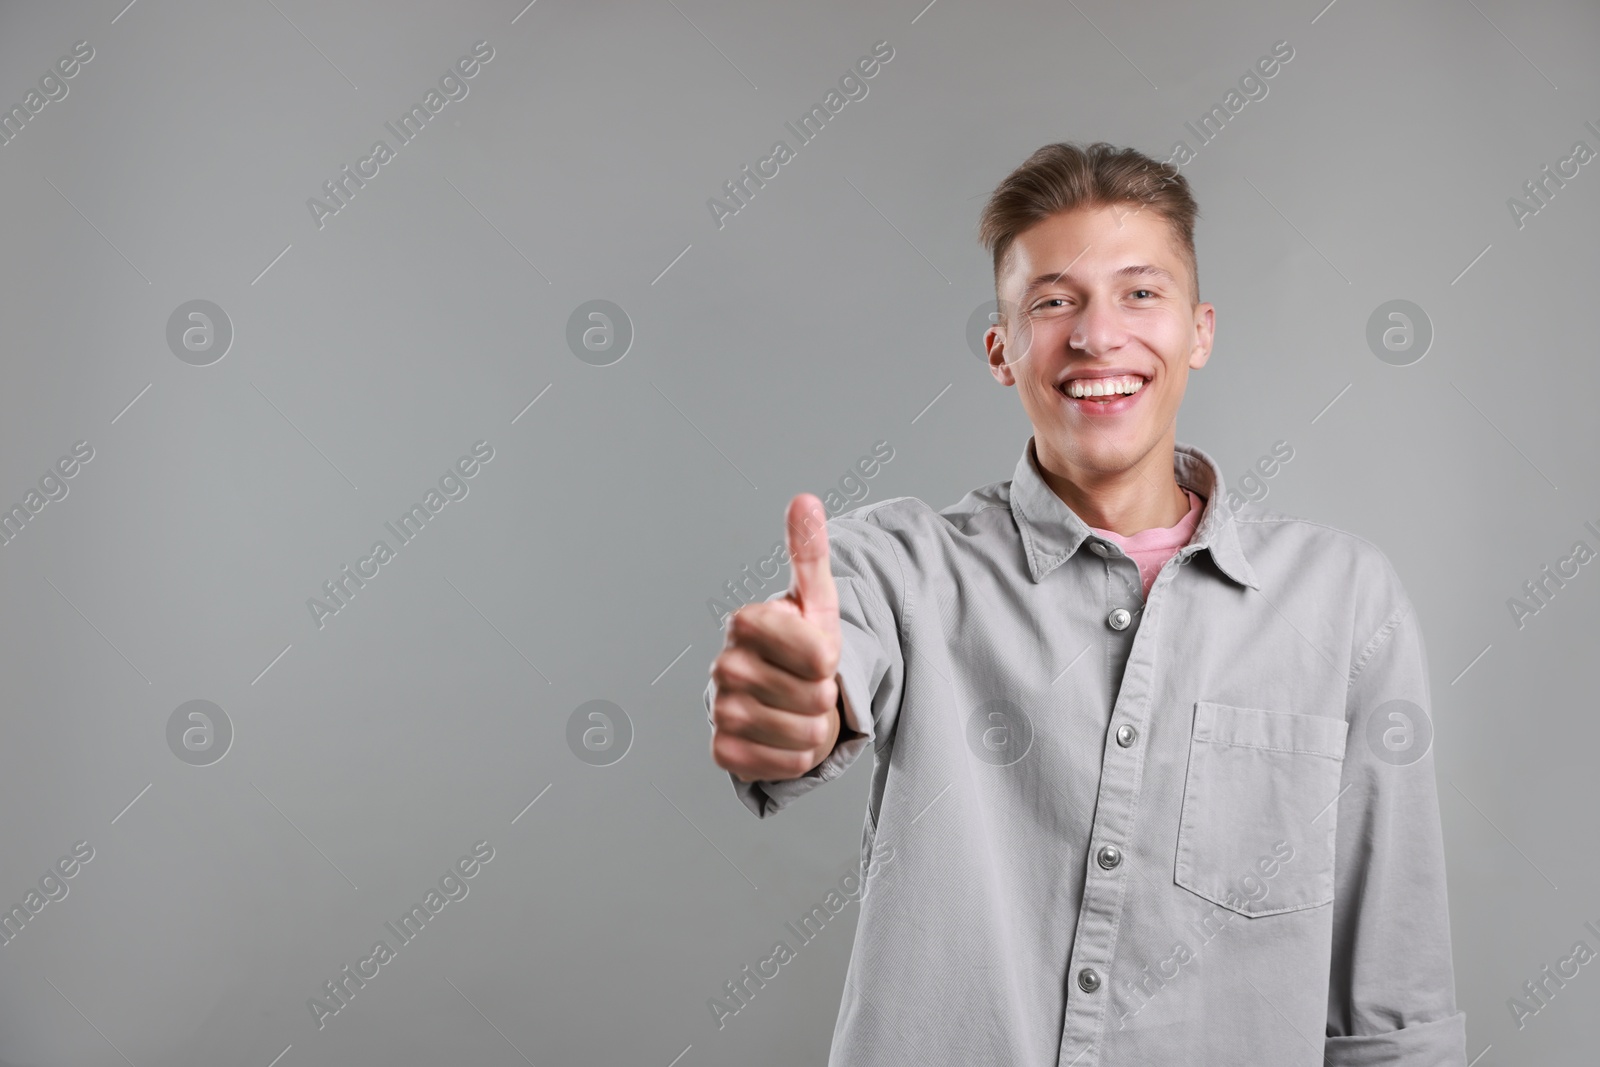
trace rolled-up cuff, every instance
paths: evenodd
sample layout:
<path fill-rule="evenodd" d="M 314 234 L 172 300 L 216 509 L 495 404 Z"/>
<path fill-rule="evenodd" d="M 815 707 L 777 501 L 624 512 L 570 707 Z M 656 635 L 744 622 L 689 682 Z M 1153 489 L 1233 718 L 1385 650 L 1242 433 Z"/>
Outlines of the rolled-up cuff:
<path fill-rule="evenodd" d="M 1326 1037 L 1325 1042 L 1325 1060 L 1328 1067 L 1464 1067 L 1466 1060 L 1465 1014 L 1459 1013 L 1431 1022 L 1373 1035 Z"/>

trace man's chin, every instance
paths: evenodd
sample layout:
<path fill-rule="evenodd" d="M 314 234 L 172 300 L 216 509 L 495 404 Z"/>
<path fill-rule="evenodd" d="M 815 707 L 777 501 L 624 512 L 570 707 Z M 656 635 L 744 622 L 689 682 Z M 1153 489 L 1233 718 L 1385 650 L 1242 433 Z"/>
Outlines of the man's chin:
<path fill-rule="evenodd" d="M 1075 467 L 1102 473 L 1112 473 L 1132 468 L 1148 451 L 1146 437 L 1137 426 L 1079 426 L 1054 423 L 1044 427 L 1035 426 L 1036 449 L 1043 455 L 1047 453 Z"/>

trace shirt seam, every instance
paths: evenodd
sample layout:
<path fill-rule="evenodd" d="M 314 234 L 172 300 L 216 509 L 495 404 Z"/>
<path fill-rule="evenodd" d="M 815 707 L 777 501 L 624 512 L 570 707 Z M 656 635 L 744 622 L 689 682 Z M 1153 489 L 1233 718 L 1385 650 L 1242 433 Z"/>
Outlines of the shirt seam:
<path fill-rule="evenodd" d="M 969 533 L 968 527 L 973 520 L 981 513 L 988 510 L 995 510 L 1010 511 L 1007 505 L 995 503 L 996 504 L 987 504 L 975 510 L 962 521 L 959 528 L 963 534 Z"/>
<path fill-rule="evenodd" d="M 1372 549 L 1381 553 L 1381 547 L 1369 539 L 1352 531 L 1315 520 L 1299 516 L 1278 514 L 1257 515 L 1251 516 L 1236 514 L 1231 517 L 1231 521 L 1238 523 L 1298 523 L 1321 528 L 1358 541 Z"/>
<path fill-rule="evenodd" d="M 1396 628 L 1411 614 L 1412 606 L 1408 600 L 1394 607 L 1376 632 L 1352 662 L 1347 679 L 1347 693 L 1365 668 L 1377 654 Z M 1394 575 L 1393 565 L 1377 544 L 1364 536 L 1336 526 L 1299 516 L 1276 514 L 1251 516 L 1235 515 L 1233 521 L 1241 523 L 1296 523 L 1321 528 L 1363 544 L 1380 556 L 1390 574 Z"/>
<path fill-rule="evenodd" d="M 912 607 L 906 565 L 894 538 L 884 531 L 885 537 L 892 551 L 900 576 L 900 612 L 896 623 L 897 635 L 902 647 L 902 662 L 909 658 L 909 647 L 910 637 L 909 618 Z"/>
<path fill-rule="evenodd" d="M 1399 626 L 1410 614 L 1410 604 L 1401 604 L 1392 611 L 1377 632 L 1367 643 L 1352 665 L 1347 686 L 1347 690 L 1354 685 L 1357 678 L 1385 644 Z"/>
<path fill-rule="evenodd" d="M 1026 559 L 1036 582 L 1041 580 L 1044 567 L 1037 548 L 1032 526 L 1034 520 L 1027 513 L 1026 506 L 1017 496 L 1016 487 L 1013 483 L 1007 490 L 1008 502 L 1013 515 L 1013 520 L 1022 537 Z"/>
<path fill-rule="evenodd" d="M 908 609 L 907 592 L 906 569 L 895 541 L 889 530 L 876 521 L 876 512 L 863 517 L 862 519 L 880 534 L 889 546 L 894 557 L 900 576 L 899 586 L 900 618 L 897 622 L 898 637 L 905 638 L 904 616 Z M 889 604 L 883 601 L 881 595 L 867 583 L 870 591 L 879 598 L 883 607 L 888 610 Z"/>
<path fill-rule="evenodd" d="M 905 666 L 911 658 L 909 615 L 911 608 L 907 570 L 894 537 L 889 530 L 875 520 L 877 509 L 862 517 L 863 522 L 880 533 L 891 549 L 900 575 L 899 590 L 900 611 L 896 622 L 896 639 L 900 646 L 900 657 L 902 666 L 901 689 L 901 702 L 904 707 L 908 674 Z M 881 752 L 888 740 L 883 733 L 875 730 L 872 748 L 875 754 Z M 870 589 L 871 583 L 862 583 L 868 586 L 873 595 L 879 597 L 880 605 L 888 612 L 889 606 L 875 589 Z"/>
<path fill-rule="evenodd" d="M 1202 743 L 1218 744 L 1266 751 L 1270 751 L 1321 756 L 1342 762 L 1342 755 L 1337 756 L 1325 750 L 1274 746 L 1229 740 L 1223 740 L 1211 737 L 1198 737 L 1194 739 Z M 1333 723 L 1341 720 L 1328 719 Z"/>

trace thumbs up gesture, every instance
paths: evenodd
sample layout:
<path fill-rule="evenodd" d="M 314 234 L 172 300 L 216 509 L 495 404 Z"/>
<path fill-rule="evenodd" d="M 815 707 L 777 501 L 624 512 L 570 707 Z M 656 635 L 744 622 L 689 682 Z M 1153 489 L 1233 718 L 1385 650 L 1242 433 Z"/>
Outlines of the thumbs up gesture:
<path fill-rule="evenodd" d="M 742 781 L 798 779 L 823 761 L 833 749 L 840 730 L 838 666 L 842 642 L 837 589 L 831 572 L 825 512 L 820 500 L 812 494 L 799 494 L 792 499 L 786 511 L 787 544 L 793 576 L 786 597 L 744 605 L 727 620 L 725 645 L 710 668 L 716 691 L 712 707 L 713 734 L 710 748 L 714 762 Z"/>

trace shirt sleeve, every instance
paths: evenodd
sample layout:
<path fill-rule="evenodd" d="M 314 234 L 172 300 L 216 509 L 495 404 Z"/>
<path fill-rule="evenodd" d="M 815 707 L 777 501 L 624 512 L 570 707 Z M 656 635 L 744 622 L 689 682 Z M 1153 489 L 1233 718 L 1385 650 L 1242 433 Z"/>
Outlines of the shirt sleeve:
<path fill-rule="evenodd" d="M 1330 1067 L 1465 1067 L 1465 1015 L 1456 1008 L 1446 888 L 1446 872 L 1432 750 L 1433 726 L 1425 646 L 1415 609 L 1404 593 L 1353 663 L 1346 708 L 1349 727 L 1337 817 L 1335 891 L 1325 1058 Z"/>
<path fill-rule="evenodd" d="M 904 675 L 899 609 L 904 579 L 899 553 L 888 534 L 864 517 L 845 515 L 828 520 L 830 566 L 838 592 L 842 640 L 838 675 L 842 729 L 832 751 L 819 765 L 797 779 L 744 782 L 728 771 L 736 797 L 758 817 L 767 818 L 819 785 L 842 775 L 865 748 L 883 736 L 899 711 Z M 714 703 L 716 684 L 712 678 L 703 694 L 708 716 Z M 769 601 L 784 597 L 786 588 L 765 598 Z"/>

